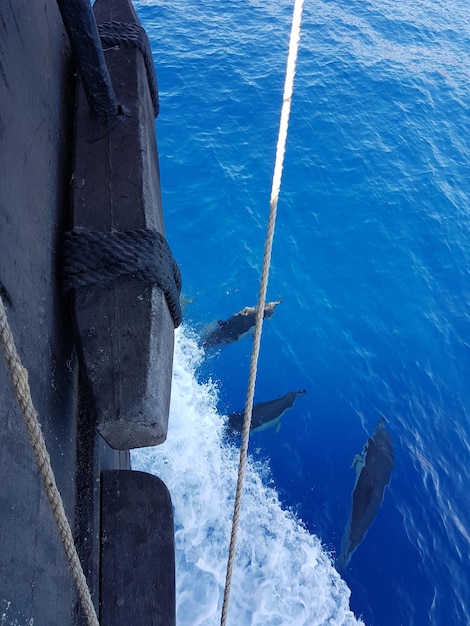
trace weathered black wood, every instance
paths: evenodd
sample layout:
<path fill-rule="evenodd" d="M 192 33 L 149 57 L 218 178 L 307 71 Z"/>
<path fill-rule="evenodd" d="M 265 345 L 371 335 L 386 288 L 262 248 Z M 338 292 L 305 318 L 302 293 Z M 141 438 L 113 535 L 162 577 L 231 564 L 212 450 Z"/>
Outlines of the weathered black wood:
<path fill-rule="evenodd" d="M 115 469 L 130 469 L 130 458 L 129 451 L 115 450 L 110 448 L 95 428 L 95 419 L 92 406 L 82 398 L 82 382 L 78 381 L 79 390 L 77 408 L 77 444 L 76 477 L 75 538 L 76 545 L 92 596 L 96 601 L 97 607 L 100 594 L 101 497 L 100 475 L 102 470 Z M 76 606 L 77 616 L 77 624 L 83 626 L 87 623 L 79 602 Z"/>
<path fill-rule="evenodd" d="M 114 449 L 126 449 L 159 444 L 166 439 L 172 370 L 174 329 L 163 292 L 156 286 L 125 277 L 115 281 L 79 288 L 74 299 L 76 324 L 80 340 L 80 350 L 92 401 L 96 405 L 98 431 Z M 72 193 L 72 226 L 102 231 L 150 228 L 164 234 L 153 107 L 144 60 L 138 49 L 114 46 L 105 54 L 118 101 L 123 112 L 112 125 L 101 124 L 90 115 L 83 90 L 78 92 L 74 174 Z M 139 23 L 135 12 L 128 0 L 98 0 L 94 7 L 98 23 L 113 21 Z"/>
<path fill-rule="evenodd" d="M 175 588 L 174 531 L 171 498 L 163 482 L 155 476 L 141 472 L 121 470 L 110 470 L 102 472 L 101 539 L 101 605 L 100 620 L 101 626 L 114 626 L 124 624 L 135 626 L 175 626 Z"/>
<path fill-rule="evenodd" d="M 74 522 L 76 442 L 75 410 L 77 387 L 72 359 L 73 341 L 69 328 L 68 310 L 62 306 L 56 282 L 56 249 L 68 200 L 71 134 L 70 117 L 70 63 L 67 38 L 55 0 L 32 3 L 19 0 L 1 0 L 0 8 L 0 280 L 9 297 L 5 303 L 9 320 L 23 364 L 28 370 L 30 387 L 69 519 Z M 4 626 L 35 624 L 54 626 L 70 625 L 76 595 L 58 532 L 38 474 L 37 467 L 21 413 L 14 397 L 4 355 L 0 353 L 0 621 Z"/>
<path fill-rule="evenodd" d="M 104 56 L 95 18 L 89 0 L 57 0 L 58 4 L 70 41 L 74 58 L 77 65 L 92 114 L 105 121 L 114 119 L 118 112 L 118 106 Z"/>

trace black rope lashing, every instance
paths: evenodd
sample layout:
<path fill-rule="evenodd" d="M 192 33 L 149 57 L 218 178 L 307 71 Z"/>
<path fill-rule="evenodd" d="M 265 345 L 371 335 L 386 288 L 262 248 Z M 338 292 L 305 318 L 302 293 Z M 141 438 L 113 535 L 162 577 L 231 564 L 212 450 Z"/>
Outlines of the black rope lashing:
<path fill-rule="evenodd" d="M 90 231 L 84 228 L 77 227 L 64 235 L 64 252 L 63 283 L 66 290 L 94 284 L 101 281 L 114 280 L 122 276 L 132 276 L 137 279 L 157 285 L 163 292 L 176 329 L 181 323 L 182 315 L 179 296 L 182 284 L 180 271 L 173 257 L 167 242 L 163 235 L 154 230 L 140 229 L 129 231 Z"/>
<path fill-rule="evenodd" d="M 149 88 L 153 105 L 155 118 L 159 113 L 159 102 L 157 82 L 152 57 L 151 47 L 145 30 L 138 24 L 111 21 L 98 24 L 98 32 L 103 46 L 120 46 L 129 48 L 133 47 L 138 49 L 143 55 Z"/>
<path fill-rule="evenodd" d="M 63 21 L 70 40 L 73 55 L 78 68 L 81 80 L 92 115 L 105 122 L 114 120 L 118 114 L 118 105 L 102 48 L 93 11 L 89 0 L 57 0 Z"/>

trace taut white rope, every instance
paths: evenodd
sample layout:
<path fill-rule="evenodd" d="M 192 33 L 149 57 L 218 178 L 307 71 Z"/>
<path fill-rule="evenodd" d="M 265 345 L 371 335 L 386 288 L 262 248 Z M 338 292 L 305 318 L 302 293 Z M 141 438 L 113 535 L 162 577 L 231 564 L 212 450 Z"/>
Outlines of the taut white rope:
<path fill-rule="evenodd" d="M 232 576 L 243 483 L 245 470 L 255 386 L 266 295 L 278 201 L 280 190 L 291 102 L 300 35 L 301 19 L 304 0 L 295 0 L 292 23 L 282 105 L 270 202 L 270 210 L 264 252 L 263 264 L 258 301 L 247 394 L 244 413 L 244 422 L 241 447 L 230 544 L 223 603 L 221 618 L 221 626 L 225 626 L 227 620 L 228 606 Z"/>
<path fill-rule="evenodd" d="M 99 626 L 99 623 L 84 574 L 74 542 L 72 532 L 64 508 L 60 493 L 57 487 L 50 460 L 36 410 L 32 401 L 27 371 L 22 364 L 16 348 L 12 332 L 8 322 L 2 299 L 0 296 L 0 339 L 7 362 L 12 381 L 16 399 L 22 411 L 27 430 L 35 455 L 38 467 L 43 483 L 65 550 L 74 581 L 80 598 L 83 610 L 89 626 Z"/>

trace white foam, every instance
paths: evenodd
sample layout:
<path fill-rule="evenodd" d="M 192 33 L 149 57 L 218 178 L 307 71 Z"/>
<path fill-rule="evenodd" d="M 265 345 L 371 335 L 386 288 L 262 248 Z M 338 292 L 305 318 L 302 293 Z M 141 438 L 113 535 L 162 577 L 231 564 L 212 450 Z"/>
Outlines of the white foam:
<path fill-rule="evenodd" d="M 224 442 L 224 418 L 216 412 L 217 390 L 213 383 L 200 384 L 195 374 L 203 355 L 190 331 L 184 327 L 177 330 L 168 440 L 161 446 L 132 452 L 133 468 L 153 473 L 163 479 L 171 492 L 175 518 L 177 626 L 219 625 L 228 550 L 239 451 Z M 239 626 L 300 626 L 361 624 L 349 609 L 349 590 L 336 571 L 317 538 L 309 534 L 290 512 L 282 509 L 276 491 L 269 485 L 269 469 L 250 460 L 247 468 L 234 574 L 231 590 L 228 624 Z"/>

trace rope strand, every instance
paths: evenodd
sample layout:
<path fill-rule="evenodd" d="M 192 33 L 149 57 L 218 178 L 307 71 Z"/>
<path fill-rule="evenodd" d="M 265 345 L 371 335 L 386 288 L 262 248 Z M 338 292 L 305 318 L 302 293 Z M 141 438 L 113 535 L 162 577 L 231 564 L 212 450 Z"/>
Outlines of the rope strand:
<path fill-rule="evenodd" d="M 66 554 L 67 558 L 87 622 L 89 626 L 99 626 L 98 620 L 87 583 L 74 542 L 72 532 L 65 511 L 60 493 L 57 487 L 49 456 L 38 418 L 37 412 L 32 401 L 27 371 L 22 364 L 16 348 L 12 332 L 9 325 L 2 299 L 0 296 L 0 339 L 12 381 L 16 398 L 22 412 L 30 441 L 32 445 L 46 494 L 52 510 Z"/>
<path fill-rule="evenodd" d="M 274 169 L 270 202 L 270 210 L 265 244 L 262 270 L 250 367 L 249 380 L 244 413 L 244 422 L 240 452 L 238 476 L 236 489 L 232 528 L 221 617 L 221 626 L 226 624 L 235 553 L 237 533 L 240 515 L 241 499 L 246 463 L 256 378 L 267 288 L 279 194 L 280 190 L 289 119 L 300 33 L 302 10 L 304 0 L 295 0 L 294 6 L 284 89 Z"/>

